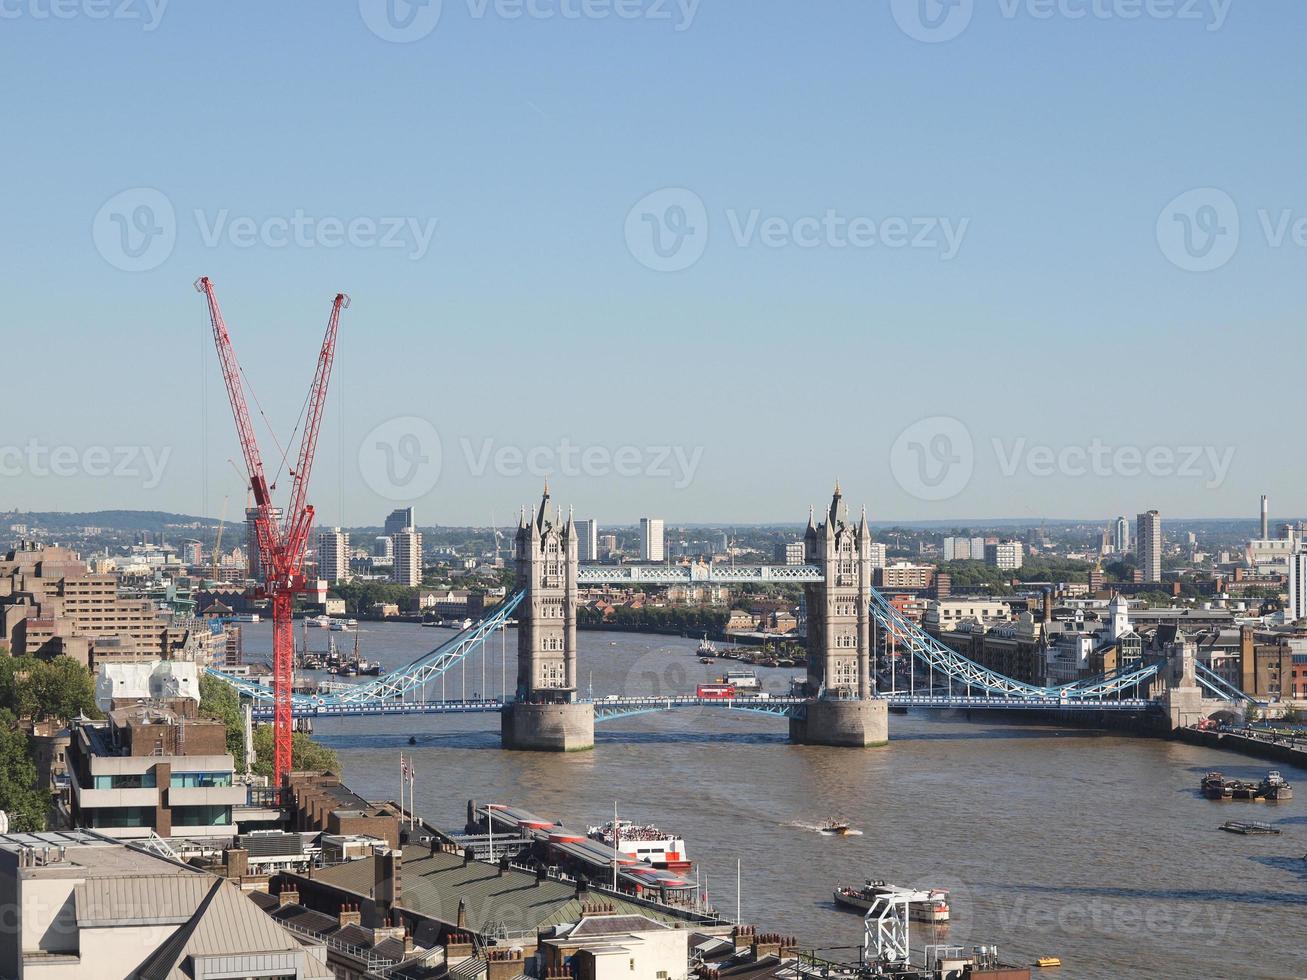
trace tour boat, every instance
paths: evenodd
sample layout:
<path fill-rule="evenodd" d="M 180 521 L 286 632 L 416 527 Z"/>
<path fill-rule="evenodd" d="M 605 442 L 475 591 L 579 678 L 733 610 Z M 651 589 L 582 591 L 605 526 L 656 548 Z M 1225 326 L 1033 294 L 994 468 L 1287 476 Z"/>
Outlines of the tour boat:
<path fill-rule="evenodd" d="M 692 863 L 686 856 L 685 840 L 651 825 L 641 825 L 625 820 L 617 820 L 618 835 L 616 850 L 623 856 L 646 862 L 656 868 L 684 872 L 691 870 Z M 587 833 L 590 838 L 612 848 L 614 844 L 613 833 L 613 820 L 603 825 L 589 827 Z"/>

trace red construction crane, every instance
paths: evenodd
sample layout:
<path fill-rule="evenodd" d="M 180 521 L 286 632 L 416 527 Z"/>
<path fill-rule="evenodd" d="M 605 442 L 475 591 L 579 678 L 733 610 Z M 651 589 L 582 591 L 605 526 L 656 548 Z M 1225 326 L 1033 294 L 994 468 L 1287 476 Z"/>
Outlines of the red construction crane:
<path fill-rule="evenodd" d="M 194 287 L 206 296 L 216 348 L 245 460 L 256 513 L 255 528 L 264 579 L 257 594 L 270 600 L 273 624 L 274 786 L 280 789 L 284 776 L 292 769 L 292 700 L 294 645 L 292 619 L 294 595 L 305 591 L 303 564 L 315 509 L 305 501 L 332 369 L 340 312 L 351 304 L 348 295 L 339 292 L 334 299 L 307 404 L 299 456 L 292 475 L 291 501 L 280 523 L 275 517 L 269 485 L 244 394 L 240 368 L 210 278 L 200 277 Z"/>

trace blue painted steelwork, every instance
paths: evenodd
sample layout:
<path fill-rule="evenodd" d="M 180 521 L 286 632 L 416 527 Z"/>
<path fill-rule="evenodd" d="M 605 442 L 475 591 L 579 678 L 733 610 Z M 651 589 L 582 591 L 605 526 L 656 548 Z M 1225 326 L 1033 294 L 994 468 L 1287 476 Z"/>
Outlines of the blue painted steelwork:
<path fill-rule="evenodd" d="M 365 683 L 349 685 L 325 695 L 293 695 L 292 708 L 298 714 L 312 714 L 314 709 L 341 706 L 385 706 L 405 698 L 422 703 L 426 685 L 439 677 L 484 643 L 485 639 L 504 625 L 523 600 L 525 593 L 519 591 L 511 594 L 489 616 L 445 643 L 404 666 Z M 241 694 L 252 698 L 257 705 L 272 700 L 272 690 L 247 679 L 210 669 L 209 673 L 227 682 Z"/>

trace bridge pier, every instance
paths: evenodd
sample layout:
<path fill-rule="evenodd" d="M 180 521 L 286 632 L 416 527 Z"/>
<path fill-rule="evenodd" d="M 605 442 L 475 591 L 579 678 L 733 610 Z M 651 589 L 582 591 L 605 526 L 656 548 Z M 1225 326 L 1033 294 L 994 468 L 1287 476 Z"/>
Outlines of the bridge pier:
<path fill-rule="evenodd" d="M 800 744 L 842 747 L 872 747 L 885 745 L 888 741 L 888 702 L 876 699 L 840 701 L 814 699 L 805 706 L 801 717 L 792 717 L 789 722 L 790 740 Z"/>
<path fill-rule="evenodd" d="M 507 705 L 501 714 L 501 744 L 504 749 L 555 752 L 568 752 L 590 750 L 594 745 L 594 705 L 578 702 L 557 702 L 553 703 L 514 703 Z"/>
<path fill-rule="evenodd" d="M 524 512 L 516 536 L 517 587 L 526 593 L 518 611 L 518 679 L 516 701 L 505 706 L 501 716 L 501 745 L 506 749 L 564 752 L 592 749 L 594 742 L 594 706 L 577 701 L 576 628 L 578 549 L 576 533 L 570 514 L 565 524 L 560 511 L 550 512 L 550 497 L 547 483 L 537 512 L 531 517 Z"/>
<path fill-rule="evenodd" d="M 856 529 L 851 523 L 837 483 L 826 519 L 817 526 L 810 515 L 805 537 L 806 560 L 820 569 L 821 581 L 806 585 L 808 656 L 806 690 L 809 700 L 799 717 L 790 718 L 790 740 L 803 744 L 850 747 L 880 746 L 888 742 L 888 704 L 872 695 L 870 614 L 871 584 L 870 532 L 864 512 Z"/>

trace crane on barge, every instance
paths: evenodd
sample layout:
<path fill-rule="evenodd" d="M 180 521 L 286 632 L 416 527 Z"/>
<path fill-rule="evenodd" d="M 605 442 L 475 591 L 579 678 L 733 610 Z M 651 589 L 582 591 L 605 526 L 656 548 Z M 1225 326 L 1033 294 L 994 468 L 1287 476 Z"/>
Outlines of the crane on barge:
<path fill-rule="evenodd" d="M 334 299 L 308 398 L 298 459 L 293 471 L 290 503 L 279 521 L 271 500 L 271 492 L 247 404 L 238 361 L 210 279 L 206 275 L 197 280 L 194 288 L 205 295 L 218 357 L 242 449 L 255 510 L 254 526 L 263 579 L 257 586 L 256 597 L 269 599 L 273 622 L 274 786 L 279 789 L 292 764 L 292 702 L 294 643 L 292 619 L 294 596 L 305 591 L 303 565 L 315 508 L 307 502 L 307 490 L 333 365 L 340 313 L 350 305 L 348 294 L 338 293 Z"/>

